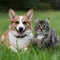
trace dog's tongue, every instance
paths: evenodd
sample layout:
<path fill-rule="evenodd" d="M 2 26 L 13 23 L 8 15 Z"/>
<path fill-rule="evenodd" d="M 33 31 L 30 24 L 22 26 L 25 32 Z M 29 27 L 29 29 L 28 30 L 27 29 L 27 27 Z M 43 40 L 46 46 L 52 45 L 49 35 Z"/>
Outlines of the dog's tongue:
<path fill-rule="evenodd" d="M 23 35 L 23 32 L 19 32 L 19 35 Z"/>

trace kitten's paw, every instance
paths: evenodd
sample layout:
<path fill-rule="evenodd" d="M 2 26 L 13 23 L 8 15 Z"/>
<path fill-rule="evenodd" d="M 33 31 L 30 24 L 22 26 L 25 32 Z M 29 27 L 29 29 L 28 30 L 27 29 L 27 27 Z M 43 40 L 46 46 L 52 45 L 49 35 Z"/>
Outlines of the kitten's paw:
<path fill-rule="evenodd" d="M 17 50 L 12 46 L 10 46 L 10 48 L 13 52 L 17 52 Z"/>

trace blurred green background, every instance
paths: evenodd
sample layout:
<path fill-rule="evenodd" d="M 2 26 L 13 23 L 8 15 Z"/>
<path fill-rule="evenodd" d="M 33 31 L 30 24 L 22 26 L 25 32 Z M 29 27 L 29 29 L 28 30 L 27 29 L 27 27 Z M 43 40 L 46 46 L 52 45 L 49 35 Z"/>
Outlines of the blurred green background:
<path fill-rule="evenodd" d="M 60 10 L 60 0 L 0 0 L 0 11 L 6 11 L 10 8 L 12 8 L 16 10 L 26 10 L 32 8 L 36 10 L 48 10 L 49 9 Z"/>

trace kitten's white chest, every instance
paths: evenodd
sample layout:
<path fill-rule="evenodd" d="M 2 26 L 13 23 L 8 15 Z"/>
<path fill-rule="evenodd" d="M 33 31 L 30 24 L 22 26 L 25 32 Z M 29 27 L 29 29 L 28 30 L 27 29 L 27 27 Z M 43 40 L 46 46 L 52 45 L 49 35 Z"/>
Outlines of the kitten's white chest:
<path fill-rule="evenodd" d="M 33 37 L 32 33 L 31 33 L 27 36 L 23 38 L 17 38 L 13 35 L 11 34 L 13 33 L 9 32 L 9 40 L 11 45 L 16 48 L 18 47 L 18 49 L 27 47 L 31 41 L 31 40 Z"/>
<path fill-rule="evenodd" d="M 39 35 L 38 34 L 37 39 L 42 40 L 40 39 L 44 38 L 44 35 Z"/>

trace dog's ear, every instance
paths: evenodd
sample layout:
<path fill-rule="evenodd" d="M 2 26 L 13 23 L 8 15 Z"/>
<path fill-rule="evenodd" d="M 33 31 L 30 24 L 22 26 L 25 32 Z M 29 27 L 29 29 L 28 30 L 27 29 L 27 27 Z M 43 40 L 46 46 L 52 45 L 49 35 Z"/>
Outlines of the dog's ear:
<path fill-rule="evenodd" d="M 8 13 L 9 15 L 10 20 L 13 20 L 16 14 L 13 9 L 9 9 Z"/>
<path fill-rule="evenodd" d="M 31 21 L 32 16 L 33 18 L 34 11 L 35 10 L 31 9 L 26 13 L 26 15 L 29 21 L 30 19 Z"/>

